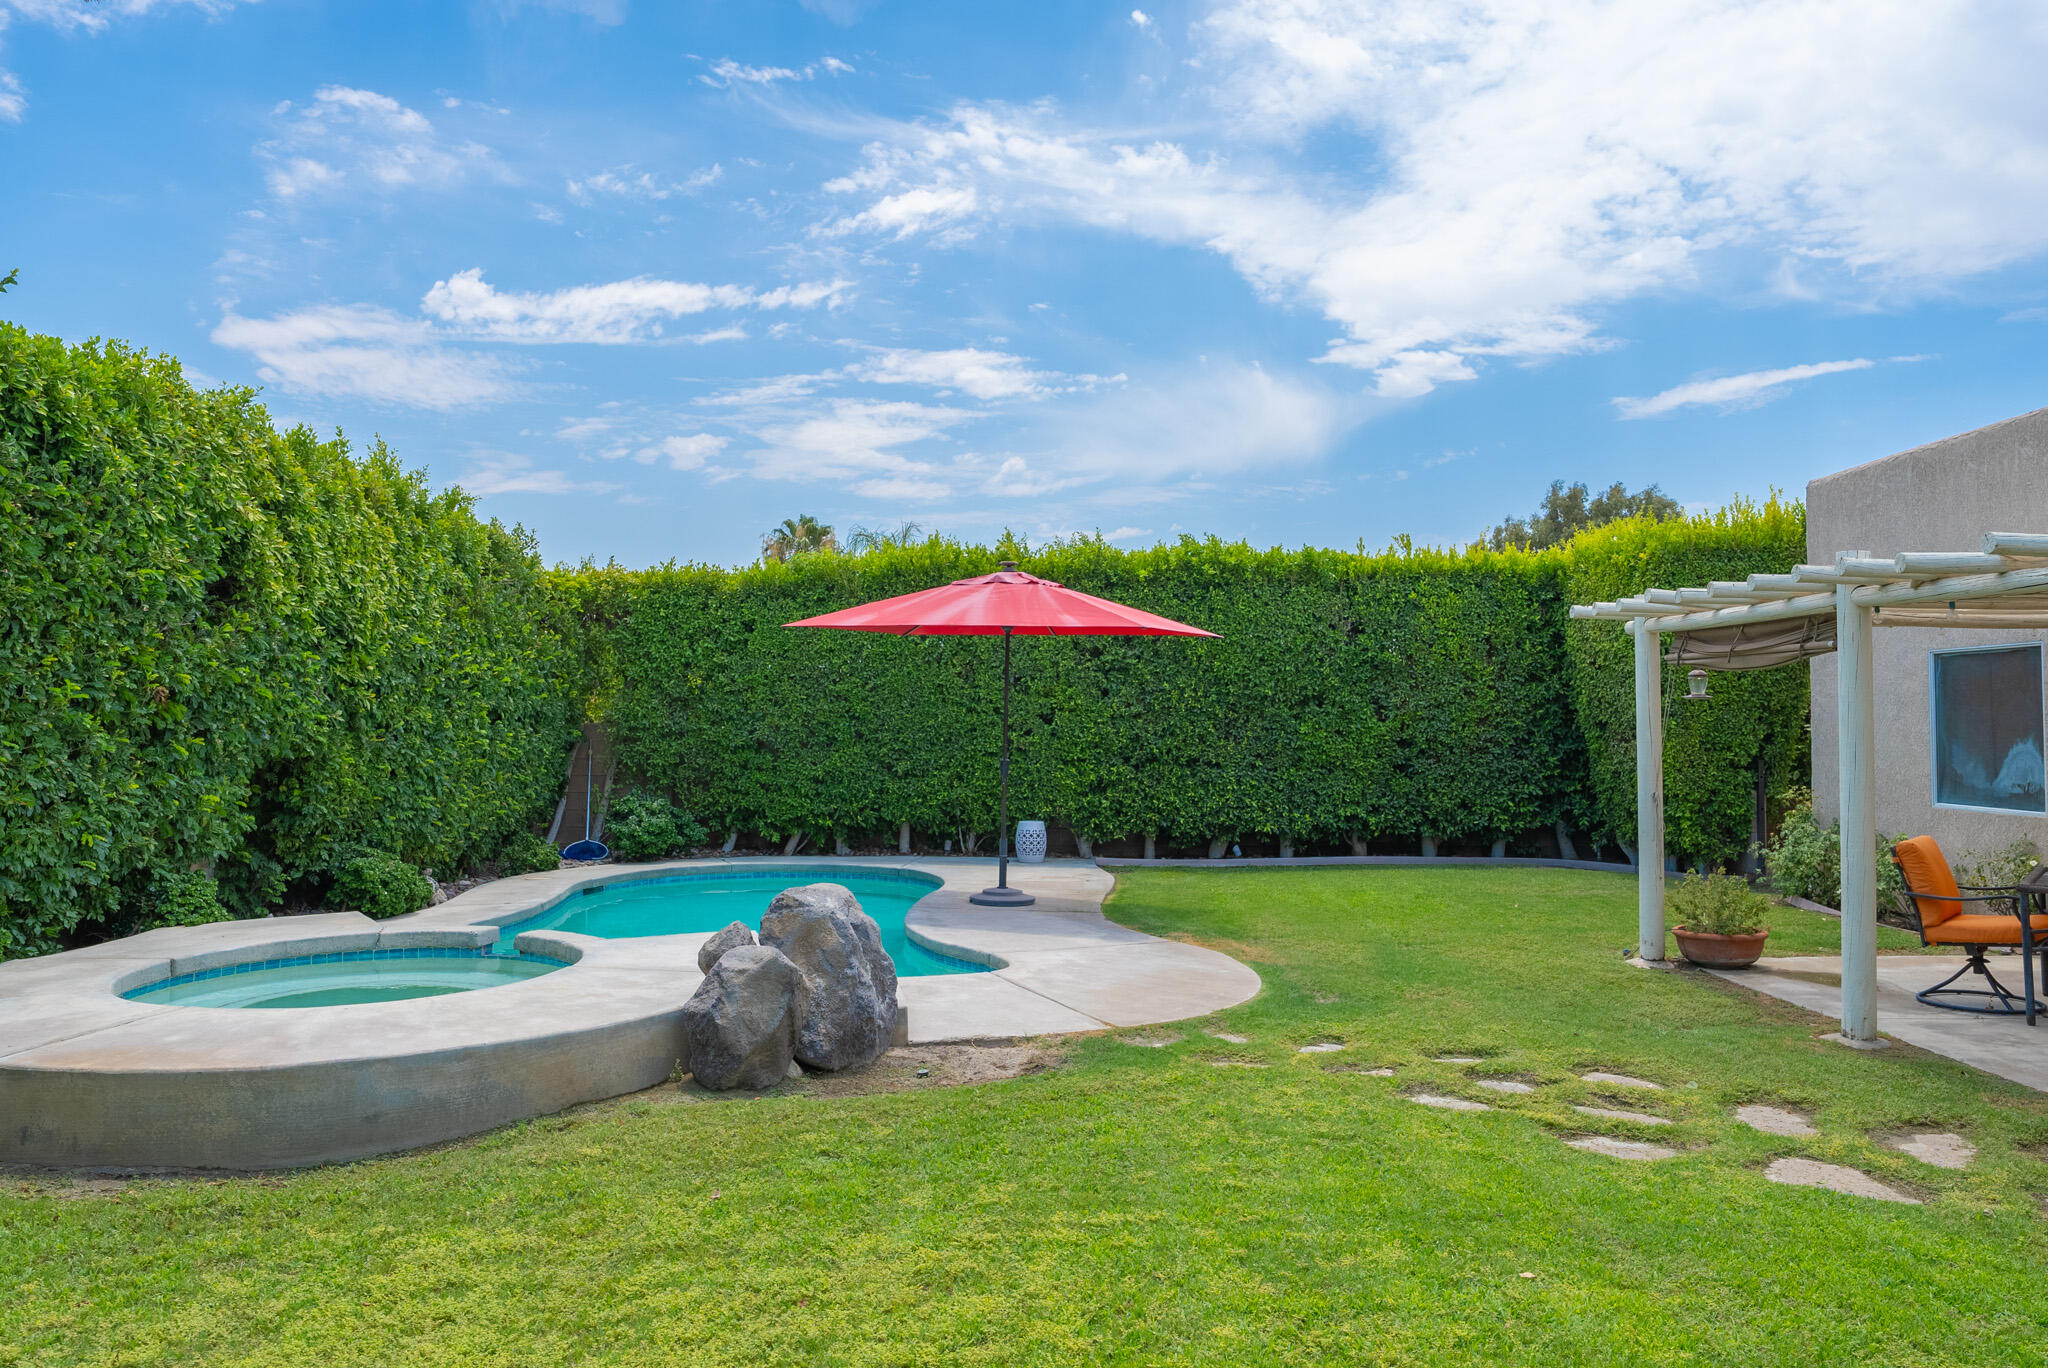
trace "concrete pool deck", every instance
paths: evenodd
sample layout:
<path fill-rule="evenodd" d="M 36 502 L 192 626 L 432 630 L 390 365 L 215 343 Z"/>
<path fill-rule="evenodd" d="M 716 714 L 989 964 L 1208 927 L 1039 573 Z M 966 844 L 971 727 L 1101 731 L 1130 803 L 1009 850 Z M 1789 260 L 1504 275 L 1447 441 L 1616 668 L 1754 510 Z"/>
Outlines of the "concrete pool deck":
<path fill-rule="evenodd" d="M 350 912 L 160 929 L 76 951 L 0 965 L 0 1162 L 117 1167 L 271 1168 L 339 1161 L 445 1140 L 661 1082 L 682 1062 L 681 1008 L 701 981 L 695 952 L 709 932 L 612 940 L 559 931 L 521 932 L 517 947 L 571 961 L 564 969 L 513 985 L 405 1001 L 257 1011 L 127 1001 L 119 994 L 161 978 L 235 963 L 333 951 L 490 944 L 500 926 L 523 920 L 583 888 L 713 868 L 787 872 L 805 883 L 872 868 L 917 870 L 941 881 L 908 915 L 910 938 L 940 952 L 992 966 L 990 972 L 903 978 L 898 986 L 912 1043 L 1087 1031 L 1202 1016 L 1251 998 L 1261 985 L 1255 972 L 1220 953 L 1118 927 L 1101 914 L 1114 877 L 1081 861 L 1014 867 L 1015 881 L 1040 899 L 1029 909 L 973 908 L 966 896 L 993 881 L 993 860 L 880 858 L 699 859 L 632 866 L 591 866 L 498 880 L 411 916 L 378 922 Z"/>

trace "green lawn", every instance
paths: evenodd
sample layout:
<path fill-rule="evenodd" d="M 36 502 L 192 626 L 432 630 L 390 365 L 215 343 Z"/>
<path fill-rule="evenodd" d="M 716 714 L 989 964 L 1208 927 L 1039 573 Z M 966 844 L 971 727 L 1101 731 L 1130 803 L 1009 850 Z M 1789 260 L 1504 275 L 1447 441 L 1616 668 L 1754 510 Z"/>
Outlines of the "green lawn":
<path fill-rule="evenodd" d="M 716 1103 L 651 1096 L 511 1128 L 460 1146 L 286 1177 L 135 1182 L 118 1199 L 8 1182 L 0 1196 L 0 1363 L 335 1365 L 1217 1363 L 2015 1365 L 2048 1356 L 2048 1099 L 1906 1048 L 1865 1055 L 1819 1041 L 1823 1022 L 1693 975 L 1629 968 L 1635 893 L 1626 877 L 1561 870 L 1305 870 L 1126 873 L 1110 910 L 1119 921 L 1228 948 L 1265 976 L 1258 999 L 1201 1024 L 1251 1037 L 1227 1046 L 1194 1029 L 1168 1049 L 1138 1049 L 1111 1036 L 1073 1041 L 1064 1068 L 982 1087 Z M 1557 1137 L 1602 1128 L 1567 1105 L 1606 1099 L 1574 1075 L 1596 1067 L 1647 1076 L 1668 1090 L 1618 1099 L 1678 1119 L 1654 1136 L 1690 1151 L 1661 1163 L 1629 1163 L 1570 1150 Z M 1766 1183 L 1760 1167 L 1787 1153 L 1850 1164 L 1928 1199 L 1910 1208 Z M 1938 1171 L 1877 1145 L 1870 1134 L 1913 1124 L 1957 1129 L 1983 1151 L 1967 1172 Z M 1729 1108 L 1759 1098 L 1813 1108 L 1823 1134 L 1804 1141 L 1763 1136 L 1731 1122 Z M 1492 1101 L 1492 1113 L 1453 1115 L 1403 1100 L 1418 1085 Z M 1520 1099 L 1472 1089 L 1476 1073 L 1514 1074 L 1544 1086 Z M 1342 1054 L 1297 1054 L 1316 1039 L 1342 1039 Z M 1432 1062 L 1450 1052 L 1485 1056 L 1484 1067 Z"/>

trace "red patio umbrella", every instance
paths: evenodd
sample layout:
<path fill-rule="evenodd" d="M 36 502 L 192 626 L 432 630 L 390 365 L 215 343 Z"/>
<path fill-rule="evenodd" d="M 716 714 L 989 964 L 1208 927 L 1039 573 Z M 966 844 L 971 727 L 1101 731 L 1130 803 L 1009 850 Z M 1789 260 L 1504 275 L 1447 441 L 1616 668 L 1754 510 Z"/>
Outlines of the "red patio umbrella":
<path fill-rule="evenodd" d="M 1111 635 L 1213 637 L 1217 634 L 1076 591 L 1018 570 L 1014 561 L 1003 561 L 998 572 L 786 624 L 791 627 L 810 627 L 910 635 L 1003 635 L 1004 680 L 998 885 L 970 897 L 972 903 L 995 906 L 1024 906 L 1035 899 L 1007 885 L 1009 846 L 1007 803 L 1010 757 L 1011 635 Z"/>

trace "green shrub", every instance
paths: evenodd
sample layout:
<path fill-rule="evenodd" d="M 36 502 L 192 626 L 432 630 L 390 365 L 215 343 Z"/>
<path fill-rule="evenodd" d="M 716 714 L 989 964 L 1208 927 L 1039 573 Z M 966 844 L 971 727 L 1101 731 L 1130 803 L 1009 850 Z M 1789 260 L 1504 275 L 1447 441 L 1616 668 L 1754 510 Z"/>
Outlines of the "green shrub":
<path fill-rule="evenodd" d="M 580 697 L 584 646 L 527 534 L 479 519 L 460 490 L 434 491 L 380 443 L 361 453 L 302 427 L 280 433 L 249 390 L 192 390 L 173 361 L 108 343 L 74 346 L 0 323 L 0 591 L 10 630 L 0 634 L 0 956 L 43 953 L 78 935 L 84 922 L 111 931 L 128 919 L 152 877 L 208 865 L 225 905 L 246 916 L 278 906 L 293 885 L 310 892 L 344 846 L 366 843 L 448 870 L 489 855 L 554 803 Z"/>
<path fill-rule="evenodd" d="M 541 837 L 523 831 L 514 835 L 499 854 L 498 861 L 503 874 L 512 875 L 555 870 L 561 864 L 558 850 Z"/>
<path fill-rule="evenodd" d="M 394 856 L 378 853 L 355 856 L 344 864 L 327 900 L 330 906 L 359 912 L 380 919 L 403 915 L 427 907 L 433 895 L 433 885 L 417 868 Z"/>
<path fill-rule="evenodd" d="M 2014 886 L 2040 863 L 2040 853 L 2033 841 L 2018 839 L 1989 854 L 1967 854 L 1956 862 L 1953 872 L 1959 884 L 1981 888 Z"/>
<path fill-rule="evenodd" d="M 623 790 L 613 795 L 606 816 L 603 839 L 616 858 L 628 862 L 654 861 L 680 855 L 705 842 L 706 829 L 659 794 Z"/>
<path fill-rule="evenodd" d="M 159 875 L 151 924 L 155 926 L 195 926 L 230 919 L 231 914 L 220 900 L 215 879 L 199 870 Z"/>
<path fill-rule="evenodd" d="M 1666 906 L 1675 924 L 1694 932 L 1717 935 L 1741 935 L 1763 930 L 1770 900 L 1752 891 L 1744 879 L 1716 869 L 1703 877 L 1694 873 L 1667 885 Z"/>
<path fill-rule="evenodd" d="M 1787 811 L 1772 842 L 1764 850 L 1766 871 L 1771 886 L 1782 895 L 1800 897 L 1830 908 L 1840 909 L 1840 822 L 1822 828 L 1818 825 L 1810 789 L 1792 785 L 1781 797 Z M 1879 833 L 1873 855 L 1879 911 L 1904 907 L 1905 885 L 1889 851 L 1901 837 Z"/>

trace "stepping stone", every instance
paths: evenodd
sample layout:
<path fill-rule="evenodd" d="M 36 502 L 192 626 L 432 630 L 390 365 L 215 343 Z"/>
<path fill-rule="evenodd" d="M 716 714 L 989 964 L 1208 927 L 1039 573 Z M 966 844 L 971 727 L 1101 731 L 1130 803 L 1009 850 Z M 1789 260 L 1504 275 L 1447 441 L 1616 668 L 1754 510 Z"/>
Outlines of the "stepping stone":
<path fill-rule="evenodd" d="M 1207 1034 L 1213 1038 L 1232 1044 L 1248 1044 L 1248 1037 L 1228 1032 L 1218 1031 L 1208 1031 Z"/>
<path fill-rule="evenodd" d="M 1435 1062 L 1459 1064 L 1466 1064 L 1482 1062 L 1480 1057 L 1454 1055 L 1435 1057 Z"/>
<path fill-rule="evenodd" d="M 1965 1168 L 1977 1153 L 1976 1147 L 1961 1136 L 1951 1133 L 1925 1133 L 1912 1135 L 1887 1141 L 1891 1146 L 1921 1161 L 1936 1167 L 1959 1170 Z"/>
<path fill-rule="evenodd" d="M 1737 1120 L 1763 1133 L 1784 1136 L 1811 1136 L 1819 1133 L 1804 1117 L 1790 1111 L 1766 1105 L 1757 1104 L 1739 1107 L 1735 1113 Z"/>
<path fill-rule="evenodd" d="M 1673 1124 L 1670 1119 L 1649 1114 L 1627 1110 L 1578 1105 L 1575 1104 L 1572 1109 L 1582 1114 L 1608 1119 L 1658 1126 L 1665 1126 Z"/>
<path fill-rule="evenodd" d="M 1595 1071 L 1581 1076 L 1583 1081 L 1617 1087 L 1653 1090 L 1663 1090 L 1663 1085 L 1644 1079 L 1618 1073 Z"/>
<path fill-rule="evenodd" d="M 1500 1093 L 1513 1094 L 1529 1094 L 1534 1092 L 1534 1087 L 1528 1083 L 1509 1079 L 1491 1079 L 1484 1078 L 1474 1080 L 1477 1086 Z"/>
<path fill-rule="evenodd" d="M 1164 1048 L 1179 1043 L 1183 1038 L 1177 1034 L 1163 1036 L 1120 1038 L 1121 1043 L 1142 1048 Z"/>
<path fill-rule="evenodd" d="M 1226 1068 L 1231 1067 L 1257 1069 L 1267 1068 L 1269 1065 L 1259 1062 L 1231 1060 L 1213 1059 L 1205 1061 L 1213 1067 Z"/>
<path fill-rule="evenodd" d="M 1421 1105 L 1447 1110 L 1464 1112 L 1485 1111 L 1493 1109 L 1487 1104 L 1461 1098 L 1429 1094 L 1414 1094 L 1407 1099 Z"/>
<path fill-rule="evenodd" d="M 1626 1160 L 1649 1161 L 1678 1157 L 1679 1151 L 1665 1146 L 1604 1136 L 1582 1136 L 1568 1139 L 1564 1143 L 1576 1149 Z"/>
<path fill-rule="evenodd" d="M 1382 1077 L 1394 1077 L 1396 1072 L 1393 1068 L 1381 1067 L 1363 1071 L 1367 1076 Z"/>
<path fill-rule="evenodd" d="M 1764 1174 L 1767 1180 L 1783 1184 L 1824 1188 L 1830 1191 L 1905 1204 L 1920 1204 L 1917 1199 L 1905 1195 L 1854 1169 L 1802 1158 L 1780 1158 L 1769 1165 Z"/>
<path fill-rule="evenodd" d="M 1332 1053 L 1341 1051 L 1345 1048 L 1341 1043 L 1323 1042 L 1309 1044 L 1299 1048 L 1298 1053 Z"/>

